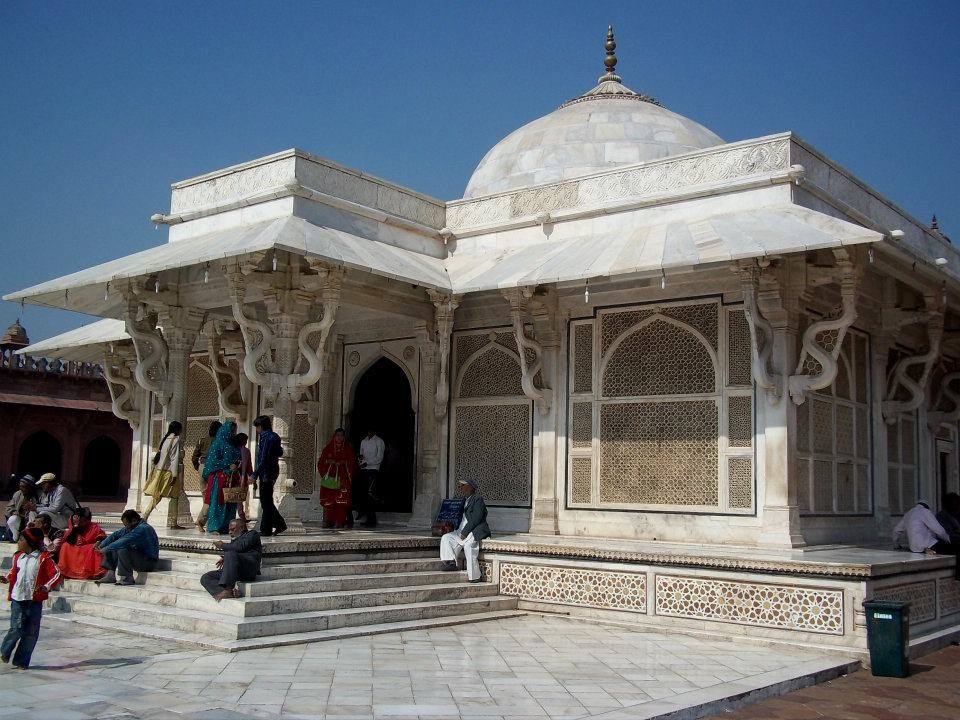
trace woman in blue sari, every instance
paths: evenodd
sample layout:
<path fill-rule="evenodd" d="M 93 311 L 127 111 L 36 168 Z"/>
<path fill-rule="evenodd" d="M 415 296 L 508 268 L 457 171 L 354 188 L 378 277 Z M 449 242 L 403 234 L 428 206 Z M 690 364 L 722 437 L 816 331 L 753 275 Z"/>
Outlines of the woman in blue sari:
<path fill-rule="evenodd" d="M 240 464 L 240 450 L 230 442 L 236 427 L 234 421 L 226 421 L 217 432 L 206 455 L 203 472 L 207 480 L 205 501 L 209 506 L 207 518 L 207 533 L 225 533 L 231 519 L 231 510 L 236 513 L 236 505 L 224 503 L 223 489 L 229 482 L 231 476 Z"/>

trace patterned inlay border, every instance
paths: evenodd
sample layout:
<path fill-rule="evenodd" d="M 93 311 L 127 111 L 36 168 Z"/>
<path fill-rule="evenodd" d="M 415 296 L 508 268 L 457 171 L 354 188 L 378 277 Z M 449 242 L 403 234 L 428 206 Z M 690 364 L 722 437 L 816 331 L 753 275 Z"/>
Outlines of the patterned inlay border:
<path fill-rule="evenodd" d="M 831 565 L 789 561 L 740 558 L 717 556 L 613 550 L 572 546 L 521 543 L 508 541 L 484 540 L 484 551 L 522 555 L 662 565 L 745 571 L 788 573 L 833 577 L 853 577 L 862 578 L 871 576 L 871 566 L 867 564 L 839 564 Z"/>
<path fill-rule="evenodd" d="M 657 574 L 655 581 L 656 614 L 661 615 L 835 635 L 844 635 L 844 613 L 843 590 L 837 590 L 674 576 Z"/>
<path fill-rule="evenodd" d="M 960 580 L 949 577 L 938 579 L 938 586 L 937 590 L 939 602 L 940 617 L 960 613 Z"/>
<path fill-rule="evenodd" d="M 936 584 L 934 580 L 919 582 L 878 589 L 873 592 L 871 599 L 905 602 L 910 604 L 910 624 L 920 623 L 935 619 L 937 614 L 936 597 Z"/>
<path fill-rule="evenodd" d="M 604 609 L 623 610 L 646 613 L 646 574 L 641 572 L 625 572 L 516 563 L 500 563 L 500 593 L 524 600 L 538 601 Z"/>

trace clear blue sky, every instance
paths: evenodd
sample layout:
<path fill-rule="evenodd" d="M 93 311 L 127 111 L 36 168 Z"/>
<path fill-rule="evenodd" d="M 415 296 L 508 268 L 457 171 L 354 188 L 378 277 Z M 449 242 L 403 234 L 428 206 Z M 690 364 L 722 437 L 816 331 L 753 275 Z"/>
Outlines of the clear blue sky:
<path fill-rule="evenodd" d="M 945 232 L 960 240 L 960 2 L 822 2 L 557 2 L 116 2 L 29 2 L 0 0 L 0 248 L 3 260 L 0 290 L 4 293 L 158 244 L 166 238 L 147 221 L 151 213 L 169 209 L 169 182 L 296 146 L 446 200 L 459 197 L 477 161 L 504 135 L 592 86 L 601 71 L 606 24 L 616 25 L 620 74 L 629 86 L 706 125 L 729 142 L 791 129 L 925 222 L 935 211 Z M 27 306 L 23 318 L 33 341 L 70 328 L 91 318 Z M 0 332 L 16 317 L 19 306 L 0 303 Z"/>

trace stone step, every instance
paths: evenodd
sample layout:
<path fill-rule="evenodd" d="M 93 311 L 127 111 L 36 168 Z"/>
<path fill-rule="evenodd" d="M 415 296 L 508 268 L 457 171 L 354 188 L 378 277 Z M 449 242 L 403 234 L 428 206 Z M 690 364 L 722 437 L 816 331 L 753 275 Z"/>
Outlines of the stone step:
<path fill-rule="evenodd" d="M 250 597 L 218 603 L 198 585 L 191 589 L 145 586 L 123 587 L 110 584 L 98 585 L 91 581 L 69 580 L 64 583 L 64 592 L 80 594 L 93 598 L 128 600 L 152 606 L 161 606 L 205 612 L 216 615 L 243 617 L 248 618 L 272 615 L 398 605 L 443 600 L 485 597 L 497 594 L 497 587 L 490 583 L 468 583 L 464 582 L 426 585 L 406 585 L 399 587 L 378 587 L 342 592 L 310 592 Z"/>
<path fill-rule="evenodd" d="M 435 571 L 440 569 L 441 563 L 435 554 L 424 558 L 378 559 L 343 562 L 320 562 L 276 563 L 271 556 L 264 557 L 260 579 L 271 580 L 334 576 L 384 574 Z M 189 556 L 161 557 L 159 569 L 181 573 L 198 575 L 214 568 L 218 555 L 210 554 L 196 554 Z"/>
<path fill-rule="evenodd" d="M 436 570 L 398 573 L 354 574 L 340 576 L 302 577 L 271 579 L 268 574 L 261 574 L 255 582 L 241 582 L 240 587 L 247 598 L 280 595 L 326 592 L 341 592 L 372 588 L 395 588 L 413 585 L 447 584 L 466 581 L 466 572 L 447 572 Z M 198 570 L 189 572 L 165 571 L 140 574 L 137 578 L 138 584 L 146 588 L 196 590 L 200 587 L 200 574 L 214 568 L 214 564 L 209 564 Z"/>
<path fill-rule="evenodd" d="M 81 616 L 104 618 L 145 628 L 163 628 L 183 634 L 230 640 L 245 640 L 262 637 L 274 645 L 274 636 L 322 631 L 351 627 L 360 629 L 359 634 L 367 634 L 366 626 L 517 609 L 517 598 L 497 595 L 414 602 L 378 607 L 359 607 L 322 611 L 295 612 L 252 617 L 231 616 L 177 606 L 155 605 L 135 600 L 70 594 L 65 592 L 60 595 L 54 605 L 56 612 L 68 612 Z M 483 584 L 472 587 L 483 588 Z"/>
<path fill-rule="evenodd" d="M 70 613 L 55 613 L 48 617 L 100 630 L 106 633 L 119 632 L 156 639 L 182 643 L 228 652 L 342 639 L 394 632 L 406 632 L 516 617 L 526 614 L 519 609 L 502 610 L 401 621 L 306 632 L 292 633 L 239 640 L 229 640 L 160 627 L 121 621 L 115 619 Z"/>

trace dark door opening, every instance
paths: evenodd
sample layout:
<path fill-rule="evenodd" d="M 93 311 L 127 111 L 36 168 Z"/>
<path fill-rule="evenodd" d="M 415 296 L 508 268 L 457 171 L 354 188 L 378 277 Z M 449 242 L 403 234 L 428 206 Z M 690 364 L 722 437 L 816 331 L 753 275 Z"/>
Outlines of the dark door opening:
<path fill-rule="evenodd" d="M 941 451 L 939 453 L 938 482 L 938 497 L 934 499 L 938 510 L 943 508 L 943 500 L 949 491 L 949 470 L 950 452 Z"/>
<path fill-rule="evenodd" d="M 117 443 L 111 438 L 106 436 L 100 436 L 90 442 L 87 446 L 84 453 L 81 480 L 81 487 L 84 497 L 113 498 L 118 495 L 120 487 L 121 450 Z"/>
<path fill-rule="evenodd" d="M 384 502 L 377 510 L 385 512 L 410 512 L 412 508 L 415 446 L 415 415 L 412 408 L 410 384 L 403 370 L 395 362 L 382 357 L 366 371 L 357 383 L 347 430 L 349 439 L 358 455 L 360 444 L 368 429 L 374 429 L 386 445 L 384 460 L 377 485 L 377 494 Z"/>
<path fill-rule="evenodd" d="M 17 457 L 17 473 L 18 477 L 28 473 L 37 479 L 44 473 L 53 472 L 62 482 L 75 482 L 74 479 L 65 478 L 61 477 L 62 465 L 62 449 L 60 443 L 50 433 L 41 430 L 33 433 L 23 440 L 20 446 Z"/>

